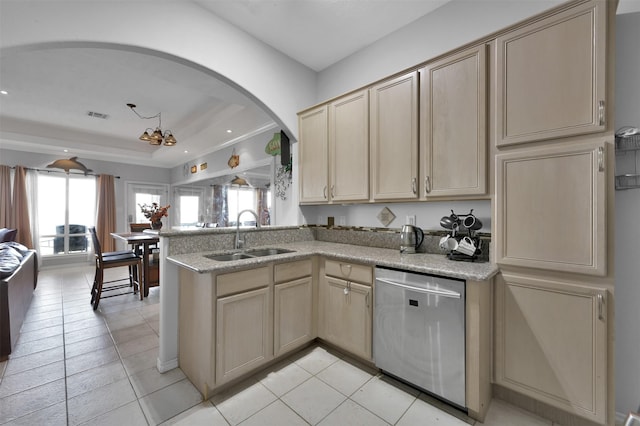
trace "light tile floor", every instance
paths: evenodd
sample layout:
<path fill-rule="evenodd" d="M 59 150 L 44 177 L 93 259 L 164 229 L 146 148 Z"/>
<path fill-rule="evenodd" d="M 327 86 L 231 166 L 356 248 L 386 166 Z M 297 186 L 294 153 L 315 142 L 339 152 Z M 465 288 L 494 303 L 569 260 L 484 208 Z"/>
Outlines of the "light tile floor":
<path fill-rule="evenodd" d="M 311 347 L 260 373 L 231 389 L 205 401 L 179 368 L 161 375 L 156 368 L 159 322 L 159 288 L 152 288 L 149 297 L 142 301 L 132 295 L 103 299 L 95 312 L 91 309 L 89 290 L 94 275 L 91 266 L 40 271 L 38 286 L 16 347 L 9 360 L 0 363 L 0 424 L 17 425 L 157 425 L 272 425 L 277 426 L 318 424 L 323 426 L 380 425 L 417 426 L 421 425 L 460 426 L 474 424 L 473 420 L 418 391 L 319 346 Z M 552 423 L 499 400 L 494 399 L 484 424 L 494 426 L 538 426 Z"/>

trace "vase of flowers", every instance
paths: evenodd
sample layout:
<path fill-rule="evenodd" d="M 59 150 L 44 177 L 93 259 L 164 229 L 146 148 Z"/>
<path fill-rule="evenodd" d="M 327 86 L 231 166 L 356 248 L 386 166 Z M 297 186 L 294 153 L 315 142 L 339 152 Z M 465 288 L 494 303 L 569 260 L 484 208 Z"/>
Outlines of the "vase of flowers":
<path fill-rule="evenodd" d="M 145 203 L 146 204 L 139 205 L 140 208 L 145 217 L 150 220 L 152 229 L 157 230 L 161 229 L 163 225 L 161 221 L 162 217 L 168 217 L 168 210 L 171 206 L 170 205 L 162 206 L 154 202 L 149 205 Z"/>

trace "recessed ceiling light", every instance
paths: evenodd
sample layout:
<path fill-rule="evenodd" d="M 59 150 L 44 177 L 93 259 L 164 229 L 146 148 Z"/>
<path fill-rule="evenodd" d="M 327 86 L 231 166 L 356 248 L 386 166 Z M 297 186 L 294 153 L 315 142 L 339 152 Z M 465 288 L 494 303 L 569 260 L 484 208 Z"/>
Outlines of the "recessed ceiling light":
<path fill-rule="evenodd" d="M 8 95 L 8 92 L 5 90 L 0 90 L 0 94 L 4 95 Z"/>
<path fill-rule="evenodd" d="M 188 153 L 188 150 L 184 150 L 184 153 Z"/>
<path fill-rule="evenodd" d="M 68 149 L 66 149 L 62 150 L 66 153 L 68 152 Z"/>
<path fill-rule="evenodd" d="M 228 133 L 232 133 L 232 131 L 233 130 L 229 129 L 225 131 Z"/>

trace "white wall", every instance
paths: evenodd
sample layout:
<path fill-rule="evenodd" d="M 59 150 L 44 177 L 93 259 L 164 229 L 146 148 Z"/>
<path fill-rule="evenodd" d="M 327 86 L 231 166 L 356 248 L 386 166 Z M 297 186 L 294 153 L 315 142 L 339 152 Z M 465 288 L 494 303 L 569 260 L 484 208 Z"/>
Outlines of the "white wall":
<path fill-rule="evenodd" d="M 460 215 L 469 213 L 472 208 L 474 215 L 484 224 L 480 232 L 491 232 L 491 206 L 489 200 L 481 200 L 477 201 L 457 201 L 398 203 L 385 203 L 350 205 L 305 206 L 301 207 L 305 224 L 313 224 L 326 225 L 328 216 L 333 216 L 335 225 L 358 226 L 386 228 L 376 216 L 386 207 L 397 217 L 387 227 L 391 229 L 398 228 L 407 223 L 407 215 L 416 215 L 416 225 L 425 230 L 445 230 L 439 224 L 441 217 L 451 215 L 451 210 Z"/>
<path fill-rule="evenodd" d="M 615 264 L 616 360 L 616 412 L 624 414 L 631 412 L 640 412 L 640 227 L 637 222 L 640 215 L 640 188 L 615 192 Z M 640 127 L 640 13 L 632 13 L 617 16 L 616 53 L 616 129 L 625 126 Z M 616 155 L 616 174 L 640 173 L 640 167 L 636 168 L 635 161 L 636 155 L 640 166 L 640 152 Z"/>
<path fill-rule="evenodd" d="M 564 2 L 563 0 L 515 1 L 493 0 L 453 0 L 431 13 L 419 19 L 324 70 L 318 74 L 318 103 L 324 100 L 369 84 L 390 75 L 419 64 L 444 53 L 492 33 Z"/>

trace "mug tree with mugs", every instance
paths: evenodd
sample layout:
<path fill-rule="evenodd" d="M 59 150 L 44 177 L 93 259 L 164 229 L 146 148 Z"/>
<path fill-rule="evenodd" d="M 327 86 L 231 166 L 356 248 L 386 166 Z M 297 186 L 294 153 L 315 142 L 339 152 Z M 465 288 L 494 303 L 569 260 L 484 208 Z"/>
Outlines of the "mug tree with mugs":
<path fill-rule="evenodd" d="M 451 209 L 451 215 L 442 217 L 440 223 L 442 227 L 451 231 L 450 233 L 441 238 L 439 245 L 441 249 L 448 251 L 447 258 L 454 260 L 462 260 L 471 261 L 476 260 L 481 253 L 479 238 L 475 236 L 475 232 L 482 228 L 482 222 L 473 215 L 473 209 L 467 215 L 457 215 Z M 468 235 L 458 234 L 466 230 Z"/>

